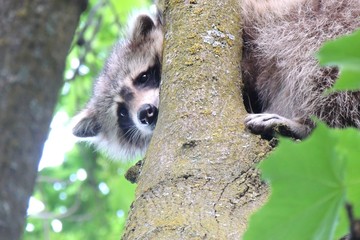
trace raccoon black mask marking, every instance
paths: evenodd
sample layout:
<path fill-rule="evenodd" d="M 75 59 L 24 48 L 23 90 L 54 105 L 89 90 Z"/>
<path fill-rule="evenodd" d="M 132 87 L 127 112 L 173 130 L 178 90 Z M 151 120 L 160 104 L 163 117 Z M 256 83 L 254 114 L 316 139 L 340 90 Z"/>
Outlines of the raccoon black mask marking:
<path fill-rule="evenodd" d="M 146 12 L 138 14 L 129 22 L 129 29 L 125 39 L 117 43 L 114 47 L 102 71 L 94 85 L 93 95 L 84 110 L 75 117 L 77 123 L 73 129 L 73 134 L 78 137 L 95 145 L 98 149 L 102 150 L 114 159 L 121 159 L 126 160 L 131 159 L 139 155 L 143 155 L 146 150 L 156 124 L 158 114 L 159 92 L 161 69 L 162 48 L 163 36 L 159 17 Z"/>

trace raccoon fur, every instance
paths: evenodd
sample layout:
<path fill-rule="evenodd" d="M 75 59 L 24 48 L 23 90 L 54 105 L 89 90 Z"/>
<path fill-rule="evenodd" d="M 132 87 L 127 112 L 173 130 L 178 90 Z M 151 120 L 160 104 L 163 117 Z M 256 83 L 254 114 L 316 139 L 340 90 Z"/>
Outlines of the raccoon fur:
<path fill-rule="evenodd" d="M 355 126 L 360 129 L 360 92 L 340 92 L 329 95 L 323 94 L 325 90 L 332 86 L 338 75 L 338 69 L 334 67 L 320 67 L 315 58 L 315 53 L 325 41 L 350 33 L 360 26 L 360 0 L 244 0 L 240 2 L 242 16 L 244 21 L 243 34 L 244 46 L 242 60 L 242 69 L 244 84 L 244 92 L 247 108 L 250 113 L 245 120 L 246 127 L 254 133 L 270 137 L 276 132 L 296 138 L 305 138 L 315 126 L 310 117 L 314 116 L 326 122 L 333 127 Z M 126 39 L 116 44 L 94 86 L 93 95 L 86 107 L 77 117 L 77 123 L 73 130 L 74 135 L 92 143 L 116 159 L 130 159 L 137 155 L 142 155 L 147 147 L 157 120 L 163 37 L 161 19 L 146 12 L 135 16 L 131 22 Z"/>
<path fill-rule="evenodd" d="M 83 111 L 76 117 L 73 134 L 83 140 L 91 143 L 104 152 L 111 158 L 127 160 L 143 155 L 147 147 L 157 120 L 159 99 L 159 88 L 161 72 L 161 67 L 163 34 L 160 15 L 147 12 L 135 14 L 130 23 L 125 39 L 116 43 L 93 87 L 93 95 Z"/>
<path fill-rule="evenodd" d="M 316 53 L 325 41 L 349 34 L 360 27 L 360 0 L 244 0 L 241 4 L 244 23 L 243 34 L 244 43 L 242 63 L 243 78 L 245 86 L 245 99 L 249 98 L 248 110 L 254 112 L 245 118 L 245 124 L 252 132 L 266 136 L 272 135 L 276 132 L 300 139 L 306 137 L 314 127 L 311 116 L 322 120 L 332 127 L 342 127 L 351 126 L 360 128 L 360 92 L 340 92 L 324 95 L 324 91 L 333 85 L 339 73 L 338 69 L 334 67 L 320 67 L 315 57 Z"/>

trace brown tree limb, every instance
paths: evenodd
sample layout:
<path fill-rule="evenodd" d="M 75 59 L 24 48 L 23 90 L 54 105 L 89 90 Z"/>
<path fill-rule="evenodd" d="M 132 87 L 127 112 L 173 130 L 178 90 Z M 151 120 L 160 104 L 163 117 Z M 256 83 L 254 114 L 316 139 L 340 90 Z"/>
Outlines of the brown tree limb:
<path fill-rule="evenodd" d="M 243 122 L 246 112 L 243 105 L 241 94 L 241 74 L 240 70 L 241 46 L 241 23 L 237 0 L 218 1 L 214 0 L 181 1 L 171 0 L 159 3 L 165 8 L 164 17 L 166 25 L 159 120 L 139 178 L 135 201 L 130 212 L 123 239 L 239 239 L 245 230 L 249 215 L 266 201 L 267 189 L 259 179 L 258 172 L 253 168 L 270 149 L 268 144 L 257 137 L 245 132 Z"/>
<path fill-rule="evenodd" d="M 33 190 L 34 185 L 44 141 L 46 140 L 48 129 L 59 92 L 63 82 L 62 78 L 66 56 L 81 13 L 86 7 L 87 0 L 70 1 L 66 0 L 36 0 L 32 1 L 24 0 L 0 0 L 0 120 L 0 150 L 1 154 L 0 161 L 0 233 L 1 239 L 14 240 L 19 239 L 22 234 L 29 198 Z"/>

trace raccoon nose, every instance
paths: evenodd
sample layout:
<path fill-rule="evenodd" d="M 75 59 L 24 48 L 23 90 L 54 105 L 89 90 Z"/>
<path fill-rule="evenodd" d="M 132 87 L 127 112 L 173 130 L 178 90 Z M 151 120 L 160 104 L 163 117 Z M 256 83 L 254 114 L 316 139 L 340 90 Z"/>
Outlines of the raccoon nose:
<path fill-rule="evenodd" d="M 141 106 L 138 112 L 138 118 L 142 124 L 149 125 L 153 125 L 156 123 L 158 114 L 158 109 L 154 105 L 148 104 L 146 104 Z"/>

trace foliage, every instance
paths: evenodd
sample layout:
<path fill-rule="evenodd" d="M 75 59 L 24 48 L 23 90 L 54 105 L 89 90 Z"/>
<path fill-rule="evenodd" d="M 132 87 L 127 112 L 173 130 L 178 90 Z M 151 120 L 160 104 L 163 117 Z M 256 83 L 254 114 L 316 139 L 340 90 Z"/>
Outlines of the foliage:
<path fill-rule="evenodd" d="M 360 132 L 356 129 L 331 129 L 318 122 L 318 127 L 309 138 L 300 143 L 282 139 L 276 150 L 264 161 L 260 165 L 263 176 L 271 185 L 271 195 L 267 204 L 251 217 L 249 227 L 244 237 L 245 240 L 254 239 L 293 239 L 338 239 L 349 232 L 349 220 L 345 210 L 345 202 L 353 205 L 355 217 L 360 217 L 360 163 L 359 159 L 360 141 Z M 330 65 L 339 64 L 341 74 L 339 83 L 335 88 L 342 89 L 353 89 L 360 86 L 360 30 L 354 34 L 328 43 L 319 51 L 320 63 Z"/>
<path fill-rule="evenodd" d="M 23 239 L 27 240 L 52 239 L 120 239 L 129 208 L 134 197 L 135 186 L 126 181 L 123 175 L 132 163 L 111 162 L 103 156 L 96 154 L 90 147 L 79 144 L 66 154 L 62 165 L 55 167 L 48 167 L 40 170 L 36 188 L 33 196 L 43 204 L 44 210 L 28 216 L 27 227 Z M 72 116 L 85 104 L 91 94 L 92 83 L 101 69 L 111 46 L 121 35 L 126 18 L 133 8 L 138 8 L 148 6 L 149 0 L 90 0 L 88 10 L 82 15 L 71 50 L 68 55 L 64 77 L 64 86 L 60 95 L 56 111 Z M 54 229 L 60 220 L 61 229 Z"/>
<path fill-rule="evenodd" d="M 360 77 L 359 79 L 360 71 L 360 48 L 358 48 L 359 44 L 360 34 L 360 30 L 351 35 L 343 37 L 337 40 L 331 41 L 325 44 L 321 49 L 318 56 L 320 63 L 326 65 L 336 65 L 340 67 L 341 74 L 338 80 L 334 86 L 334 90 L 353 90 L 360 89 Z"/>

